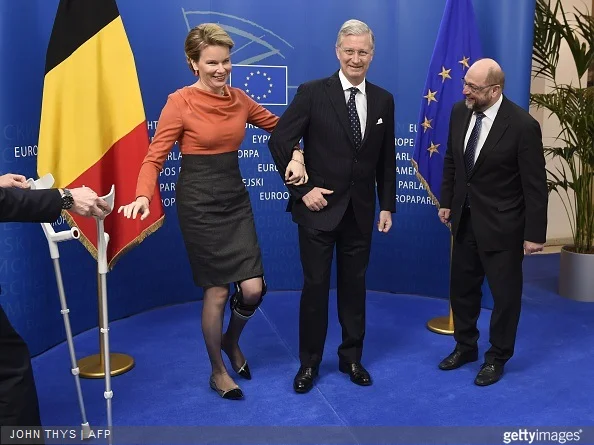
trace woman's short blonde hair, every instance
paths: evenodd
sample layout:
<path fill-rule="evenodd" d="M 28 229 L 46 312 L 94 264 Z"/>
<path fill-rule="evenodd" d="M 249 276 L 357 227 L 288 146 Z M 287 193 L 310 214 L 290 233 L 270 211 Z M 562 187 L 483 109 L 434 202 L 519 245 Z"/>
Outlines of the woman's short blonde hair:
<path fill-rule="evenodd" d="M 197 62 L 200 58 L 201 51 L 208 45 L 225 46 L 231 49 L 235 44 L 229 35 L 220 25 L 213 23 L 204 23 L 191 29 L 186 38 L 184 47 L 188 65 L 192 72 L 194 71 L 191 61 Z"/>

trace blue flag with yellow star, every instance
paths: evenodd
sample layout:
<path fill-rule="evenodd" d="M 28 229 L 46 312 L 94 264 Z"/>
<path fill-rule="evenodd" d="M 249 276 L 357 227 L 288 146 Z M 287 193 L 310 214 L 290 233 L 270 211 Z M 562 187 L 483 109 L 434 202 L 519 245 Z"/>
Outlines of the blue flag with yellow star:
<path fill-rule="evenodd" d="M 440 192 L 443 170 L 443 161 L 446 150 L 448 136 L 450 112 L 454 104 L 463 99 L 462 88 L 462 80 L 468 67 L 482 57 L 482 53 L 471 0 L 447 0 L 430 64 L 424 89 L 418 123 L 412 162 L 417 172 L 417 176 L 424 186 L 435 205 L 439 207 Z"/>
<path fill-rule="evenodd" d="M 230 86 L 242 89 L 254 100 L 262 105 L 288 105 L 288 81 L 287 66 L 249 65 L 245 65 L 235 64 L 230 76 Z"/>

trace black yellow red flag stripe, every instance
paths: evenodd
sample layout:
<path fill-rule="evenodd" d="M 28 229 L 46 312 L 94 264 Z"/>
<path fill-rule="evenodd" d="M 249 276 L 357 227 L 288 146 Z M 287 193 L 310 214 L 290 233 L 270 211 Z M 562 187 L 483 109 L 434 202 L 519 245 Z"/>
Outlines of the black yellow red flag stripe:
<path fill-rule="evenodd" d="M 84 185 L 92 188 L 100 195 L 107 194 L 113 184 L 115 188 L 115 211 L 105 219 L 105 230 L 110 236 L 108 247 L 108 262 L 111 268 L 121 255 L 163 224 L 163 212 L 158 188 L 151 203 L 150 216 L 144 221 L 126 219 L 117 213 L 117 209 L 135 198 L 136 182 L 141 163 L 148 149 L 149 140 L 143 104 L 133 55 L 115 0 L 60 0 L 47 51 L 38 153 L 38 174 L 42 176 L 50 172 L 55 178 L 55 186 L 72 188 Z M 81 239 L 89 251 L 96 257 L 97 238 L 95 221 L 72 214 L 67 219 L 81 230 Z"/>

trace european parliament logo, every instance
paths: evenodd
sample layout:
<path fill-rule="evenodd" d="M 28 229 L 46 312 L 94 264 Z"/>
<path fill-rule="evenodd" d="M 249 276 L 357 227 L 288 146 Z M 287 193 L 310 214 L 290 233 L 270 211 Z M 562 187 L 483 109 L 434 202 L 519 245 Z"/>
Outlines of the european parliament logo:
<path fill-rule="evenodd" d="M 287 66 L 247 65 L 233 65 L 230 77 L 230 86 L 244 90 L 253 100 L 262 105 L 288 105 L 288 77 Z"/>

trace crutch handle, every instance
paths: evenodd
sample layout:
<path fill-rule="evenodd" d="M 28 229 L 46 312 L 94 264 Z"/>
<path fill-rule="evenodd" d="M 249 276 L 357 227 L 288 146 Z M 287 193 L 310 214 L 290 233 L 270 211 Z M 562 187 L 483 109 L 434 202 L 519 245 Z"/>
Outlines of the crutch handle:
<path fill-rule="evenodd" d="M 57 243 L 59 242 L 66 241 L 73 239 L 78 239 L 80 236 L 80 230 L 76 227 L 72 227 L 71 229 L 63 231 L 56 233 L 50 223 L 42 223 L 41 225 L 46 236 L 50 253 L 52 259 L 59 259 L 59 251 Z"/>
<path fill-rule="evenodd" d="M 78 239 L 80 236 L 80 232 L 77 227 L 73 227 L 70 229 L 56 233 L 50 223 L 41 223 L 48 242 L 51 258 L 55 259 L 59 258 L 59 253 L 57 245 L 58 242 L 67 241 L 73 239 Z M 31 178 L 27 179 L 31 189 L 36 190 L 48 189 L 52 187 L 55 181 L 52 174 L 49 173 L 36 180 Z"/>
<path fill-rule="evenodd" d="M 74 227 L 69 230 L 62 231 L 57 233 L 50 234 L 48 237 L 52 242 L 56 242 L 67 241 L 73 239 L 77 239 L 80 237 L 80 233 L 77 227 Z"/>
<path fill-rule="evenodd" d="M 36 189 L 48 189 L 52 187 L 55 181 L 53 176 L 50 172 L 42 177 L 34 181 L 32 178 L 27 179 L 31 189 L 35 190 Z"/>

